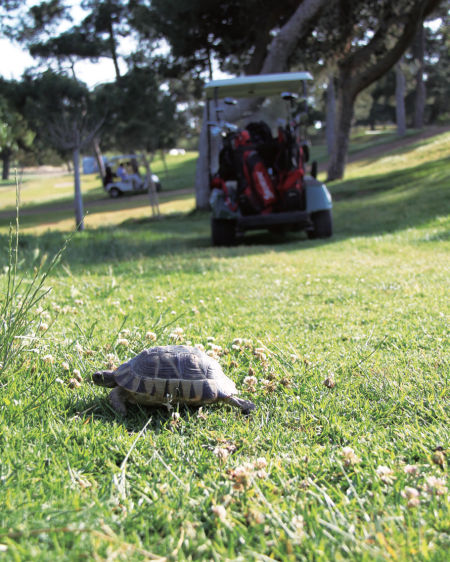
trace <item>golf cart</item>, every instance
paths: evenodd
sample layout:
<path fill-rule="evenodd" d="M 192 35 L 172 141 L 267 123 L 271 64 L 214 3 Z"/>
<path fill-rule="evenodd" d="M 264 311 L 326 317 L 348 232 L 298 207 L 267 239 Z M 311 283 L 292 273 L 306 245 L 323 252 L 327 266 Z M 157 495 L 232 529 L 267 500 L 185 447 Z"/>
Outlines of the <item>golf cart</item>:
<path fill-rule="evenodd" d="M 122 155 L 109 158 L 105 161 L 106 175 L 103 179 L 104 188 L 111 198 L 116 198 L 126 194 L 136 194 L 148 192 L 149 188 L 149 182 L 147 176 L 141 177 L 138 168 L 137 155 Z M 159 178 L 156 174 L 151 174 L 156 191 L 161 191 L 161 184 Z M 122 178 L 117 175 L 117 169 L 122 164 L 126 167 L 126 177 Z"/>
<path fill-rule="evenodd" d="M 213 245 L 233 245 L 245 231 L 261 229 L 277 232 L 305 230 L 309 238 L 326 238 L 332 236 L 332 206 L 331 197 L 325 185 L 316 179 L 317 163 L 313 161 L 310 174 L 306 175 L 305 164 L 309 159 L 309 145 L 299 134 L 301 120 L 293 114 L 300 101 L 306 109 L 306 81 L 313 78 L 308 72 L 287 73 L 238 77 L 231 79 L 210 81 L 205 87 L 207 103 L 208 137 L 208 163 L 210 174 L 210 203 L 212 210 L 211 230 Z M 278 132 L 276 137 L 272 137 L 272 130 L 265 121 L 247 123 L 243 129 L 224 120 L 220 117 L 226 106 L 238 105 L 235 98 L 259 97 L 264 98 L 279 94 L 287 104 L 287 120 L 278 120 Z M 212 174 L 212 140 L 220 135 L 221 141 L 217 171 Z M 214 102 L 216 121 L 210 120 L 210 102 Z M 300 90 L 303 94 L 302 98 L 296 93 Z"/>

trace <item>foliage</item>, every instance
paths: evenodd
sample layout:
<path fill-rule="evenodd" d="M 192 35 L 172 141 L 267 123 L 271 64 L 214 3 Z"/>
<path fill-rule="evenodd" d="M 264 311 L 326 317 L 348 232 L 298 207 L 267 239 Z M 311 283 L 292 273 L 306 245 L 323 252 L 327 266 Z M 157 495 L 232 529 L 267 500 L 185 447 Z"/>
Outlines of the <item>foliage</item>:
<path fill-rule="evenodd" d="M 34 140 L 35 134 L 30 128 L 29 124 L 20 111 L 17 104 L 15 87 L 14 82 L 8 82 L 0 79 L 0 157 L 3 163 L 2 179 L 8 179 L 9 175 L 10 160 L 21 150 L 29 150 Z"/>
<path fill-rule="evenodd" d="M 173 147 L 183 127 L 183 116 L 176 108 L 176 102 L 171 94 L 162 89 L 156 73 L 150 68 L 143 68 L 135 67 L 113 84 L 109 84 L 98 88 L 95 93 L 97 106 L 107 111 L 107 117 L 104 129 L 104 138 L 105 144 L 126 153 L 141 150 L 153 152 L 159 149 Z"/>
<path fill-rule="evenodd" d="M 238 0 L 214 1 L 198 0 L 191 1 L 167 0 L 154 0 L 148 8 L 147 3 L 138 0 L 133 3 L 136 7 L 135 11 L 136 17 L 132 21 L 134 27 L 144 36 L 147 30 L 154 30 L 171 45 L 174 58 L 181 61 L 187 66 L 199 72 L 206 70 L 210 71 L 213 57 L 220 62 L 223 69 L 233 73 L 242 73 L 245 67 L 248 73 L 250 64 L 253 72 L 257 73 L 262 62 L 266 46 L 271 41 L 270 31 L 282 25 L 297 7 L 298 2 L 294 0 L 282 0 L 275 3 L 268 0 L 251 0 L 244 2 Z"/>

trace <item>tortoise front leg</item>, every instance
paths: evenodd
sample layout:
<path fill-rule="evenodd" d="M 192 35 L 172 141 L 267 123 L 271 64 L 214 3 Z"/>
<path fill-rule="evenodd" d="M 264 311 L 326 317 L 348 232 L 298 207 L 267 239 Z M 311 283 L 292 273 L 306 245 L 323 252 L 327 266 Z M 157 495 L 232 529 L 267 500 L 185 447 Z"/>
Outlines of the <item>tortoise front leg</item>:
<path fill-rule="evenodd" d="M 126 416 L 127 412 L 126 402 L 127 398 L 126 391 L 120 387 L 115 387 L 110 393 L 108 398 L 110 403 L 114 410 L 123 416 Z"/>

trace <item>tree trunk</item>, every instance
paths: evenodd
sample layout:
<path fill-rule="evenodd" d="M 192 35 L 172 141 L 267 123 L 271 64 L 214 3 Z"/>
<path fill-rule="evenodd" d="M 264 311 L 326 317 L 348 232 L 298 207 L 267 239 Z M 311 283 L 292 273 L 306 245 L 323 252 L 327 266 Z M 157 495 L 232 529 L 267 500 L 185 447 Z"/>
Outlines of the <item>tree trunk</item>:
<path fill-rule="evenodd" d="M 405 101 L 405 78 L 402 67 L 403 57 L 401 57 L 395 68 L 396 82 L 395 96 L 396 98 L 396 112 L 397 134 L 401 136 L 406 135 L 406 124 Z"/>
<path fill-rule="evenodd" d="M 332 152 L 334 144 L 335 134 L 336 106 L 335 92 L 334 83 L 334 76 L 330 75 L 328 83 L 327 91 L 326 96 L 326 139 L 328 155 L 330 156 Z"/>
<path fill-rule="evenodd" d="M 82 196 L 81 192 L 80 171 L 80 150 L 78 146 L 73 150 L 74 179 L 74 187 L 75 195 L 74 193 L 75 208 L 76 228 L 80 231 L 84 231 L 84 217 Z"/>
<path fill-rule="evenodd" d="M 116 78 L 116 80 L 119 80 L 121 76 L 118 62 L 117 49 L 117 44 L 116 40 L 113 25 L 110 17 L 108 24 L 109 41 L 110 51 L 114 66 Z"/>
<path fill-rule="evenodd" d="M 261 70 L 261 74 L 281 72 L 287 69 L 288 65 L 288 60 L 300 40 L 307 32 L 311 24 L 319 15 L 321 10 L 330 0 L 303 0 L 291 17 L 280 30 L 269 46 L 267 55 L 265 59 Z"/>
<path fill-rule="evenodd" d="M 340 68 L 337 84 L 337 103 L 336 128 L 334 144 L 329 160 L 327 181 L 343 178 L 347 158 L 354 104 L 356 97 L 351 88 L 351 79 L 348 71 Z"/>
<path fill-rule="evenodd" d="M 99 172 L 101 176 L 102 180 L 105 176 L 106 172 L 101 150 L 99 140 L 100 139 L 96 136 L 95 135 L 92 141 L 92 145 Z"/>
<path fill-rule="evenodd" d="M 169 176 L 169 170 L 167 165 L 166 154 L 164 149 L 160 149 L 160 151 L 161 159 L 163 163 L 165 179 L 168 180 Z"/>
<path fill-rule="evenodd" d="M 422 23 L 419 28 L 413 44 L 413 51 L 414 59 L 418 67 L 415 77 L 416 83 L 414 109 L 414 117 L 413 126 L 417 129 L 423 128 L 424 124 L 424 117 L 426 97 L 425 84 L 423 77 L 424 71 L 425 33 L 423 23 Z"/>
<path fill-rule="evenodd" d="M 199 155 L 197 160 L 195 181 L 196 201 L 196 208 L 200 210 L 209 210 L 209 192 L 210 188 L 209 165 L 208 138 L 208 114 L 206 105 L 209 101 L 206 102 L 203 114 L 202 127 L 199 142 Z"/>
<path fill-rule="evenodd" d="M 150 160 L 144 152 L 141 155 L 146 171 L 146 180 L 148 187 L 148 191 L 150 203 L 152 211 L 152 216 L 160 218 L 160 213 L 158 197 L 154 181 L 152 175 Z"/>
<path fill-rule="evenodd" d="M 11 157 L 12 153 L 10 149 L 6 148 L 1 152 L 2 166 L 2 178 L 3 180 L 7 180 L 9 179 L 10 171 L 10 165 Z"/>

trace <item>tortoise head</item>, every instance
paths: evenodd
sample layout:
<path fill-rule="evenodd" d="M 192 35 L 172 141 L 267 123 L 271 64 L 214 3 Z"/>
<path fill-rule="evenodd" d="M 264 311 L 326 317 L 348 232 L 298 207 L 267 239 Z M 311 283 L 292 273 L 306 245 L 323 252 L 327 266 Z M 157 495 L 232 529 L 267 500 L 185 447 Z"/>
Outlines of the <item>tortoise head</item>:
<path fill-rule="evenodd" d="M 92 381 L 97 385 L 110 388 L 117 386 L 114 376 L 114 371 L 97 371 L 92 376 Z"/>

